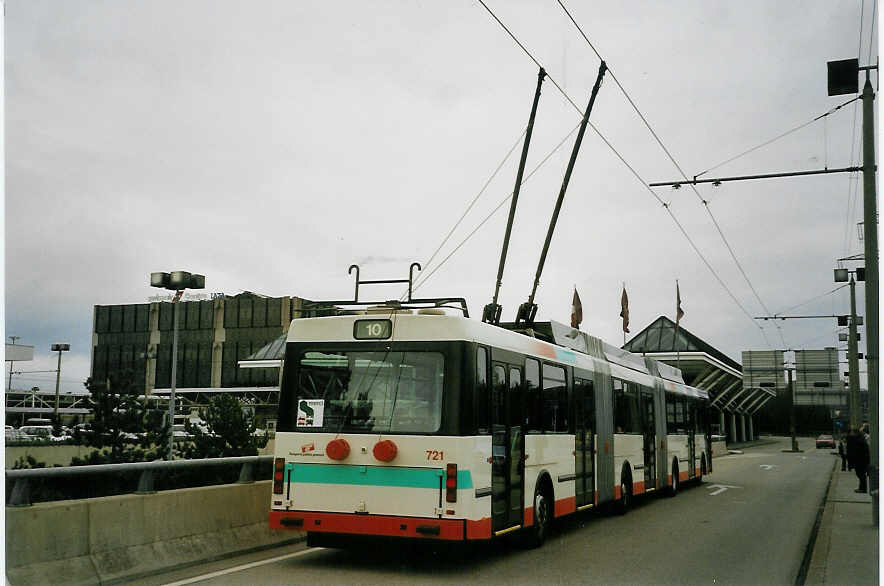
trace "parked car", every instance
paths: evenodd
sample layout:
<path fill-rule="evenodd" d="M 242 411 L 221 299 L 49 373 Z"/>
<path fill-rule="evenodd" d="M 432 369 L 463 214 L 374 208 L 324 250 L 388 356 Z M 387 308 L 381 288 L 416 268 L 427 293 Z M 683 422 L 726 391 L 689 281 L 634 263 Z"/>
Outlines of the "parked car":
<path fill-rule="evenodd" d="M 835 449 L 836 443 L 832 435 L 823 434 L 818 436 L 816 440 L 816 449 L 825 448 Z"/>

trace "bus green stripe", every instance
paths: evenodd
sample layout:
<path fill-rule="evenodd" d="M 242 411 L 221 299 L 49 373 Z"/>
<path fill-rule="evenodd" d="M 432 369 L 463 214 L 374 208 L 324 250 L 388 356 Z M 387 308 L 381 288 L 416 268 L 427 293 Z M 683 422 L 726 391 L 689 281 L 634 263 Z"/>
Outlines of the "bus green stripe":
<path fill-rule="evenodd" d="M 290 481 L 296 483 L 306 483 L 352 485 L 382 486 L 436 489 L 441 488 L 440 479 L 444 478 L 445 473 L 444 469 L 392 467 L 304 464 L 293 465 L 288 465 Z M 473 488 L 470 470 L 459 470 L 457 475 L 458 489 L 469 489 Z"/>

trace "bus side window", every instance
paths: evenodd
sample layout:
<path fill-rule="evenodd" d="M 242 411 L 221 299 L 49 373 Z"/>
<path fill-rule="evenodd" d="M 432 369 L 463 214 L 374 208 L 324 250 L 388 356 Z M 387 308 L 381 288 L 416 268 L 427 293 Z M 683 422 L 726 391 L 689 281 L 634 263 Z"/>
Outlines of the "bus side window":
<path fill-rule="evenodd" d="M 486 435 L 490 433 L 489 422 L 489 401 L 490 397 L 488 386 L 488 371 L 487 350 L 481 347 L 477 349 L 476 370 L 476 382 L 475 386 L 474 399 L 476 418 L 475 422 L 478 434 Z"/>
<path fill-rule="evenodd" d="M 526 381 L 525 396 L 525 419 L 526 433 L 531 432 L 539 433 L 542 429 L 542 420 L 541 418 L 542 410 L 540 390 L 540 370 L 539 361 L 532 359 L 527 359 L 525 363 L 525 377 Z"/>
<path fill-rule="evenodd" d="M 623 384 L 619 379 L 612 379 L 613 389 L 614 417 L 614 429 L 615 433 L 624 433 L 627 429 L 626 425 L 629 413 L 626 407 Z"/>
<path fill-rule="evenodd" d="M 543 364 L 543 388 L 542 392 L 543 404 L 543 431 L 548 432 L 568 432 L 568 399 L 566 373 L 564 368 L 547 364 Z"/>
<path fill-rule="evenodd" d="M 675 408 L 674 399 L 673 395 L 668 393 L 665 395 L 666 407 L 666 425 L 667 433 L 671 433 L 675 431 Z"/>
<path fill-rule="evenodd" d="M 641 433 L 641 420 L 638 409 L 638 397 L 637 386 L 627 383 L 618 379 L 613 379 L 614 397 L 614 424 L 615 433 Z"/>

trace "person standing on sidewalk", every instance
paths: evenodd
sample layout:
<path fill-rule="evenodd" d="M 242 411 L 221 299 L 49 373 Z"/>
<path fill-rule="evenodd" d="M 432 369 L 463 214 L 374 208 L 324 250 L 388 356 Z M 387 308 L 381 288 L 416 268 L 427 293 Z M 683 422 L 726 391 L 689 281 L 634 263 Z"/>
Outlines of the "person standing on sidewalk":
<path fill-rule="evenodd" d="M 841 467 L 842 465 L 841 471 L 847 471 L 847 457 L 845 445 L 843 436 L 838 440 L 838 452 L 841 459 Z"/>
<path fill-rule="evenodd" d="M 859 487 L 854 492 L 863 493 L 867 492 L 867 470 L 870 455 L 868 445 L 863 437 L 855 427 L 851 427 L 850 431 L 848 435 L 846 445 L 848 462 L 855 471 L 859 481 Z"/>

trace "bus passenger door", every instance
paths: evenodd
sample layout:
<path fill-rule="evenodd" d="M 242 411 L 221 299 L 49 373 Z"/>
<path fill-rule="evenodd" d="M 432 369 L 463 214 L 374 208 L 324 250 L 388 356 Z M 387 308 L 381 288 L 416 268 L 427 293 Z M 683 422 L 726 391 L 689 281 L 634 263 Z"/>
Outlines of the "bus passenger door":
<path fill-rule="evenodd" d="M 647 490 L 656 488 L 656 436 L 655 413 L 653 395 L 642 391 L 641 396 L 643 419 L 644 472 L 644 488 Z"/>
<path fill-rule="evenodd" d="M 521 425 L 521 371 L 517 368 L 508 369 L 504 364 L 493 362 L 492 367 L 491 417 L 492 441 L 492 530 L 496 532 L 522 524 L 522 488 L 524 441 Z"/>
<path fill-rule="evenodd" d="M 575 482 L 576 504 L 578 508 L 594 504 L 594 460 L 595 408 L 592 381 L 577 380 L 574 385 L 575 423 Z"/>
<path fill-rule="evenodd" d="M 689 478 L 696 478 L 697 462 L 695 439 L 695 435 L 697 423 L 697 409 L 696 402 L 689 399 L 687 403 L 686 415 L 688 419 L 687 423 L 688 445 L 689 462 L 688 473 Z"/>
<path fill-rule="evenodd" d="M 524 448 L 524 435 L 522 426 L 523 420 L 522 376 L 520 368 L 509 367 L 509 391 L 507 395 L 507 404 L 509 416 L 508 442 L 509 452 L 509 485 L 508 489 L 509 507 L 508 526 L 522 525 L 524 512 L 523 496 Z"/>

